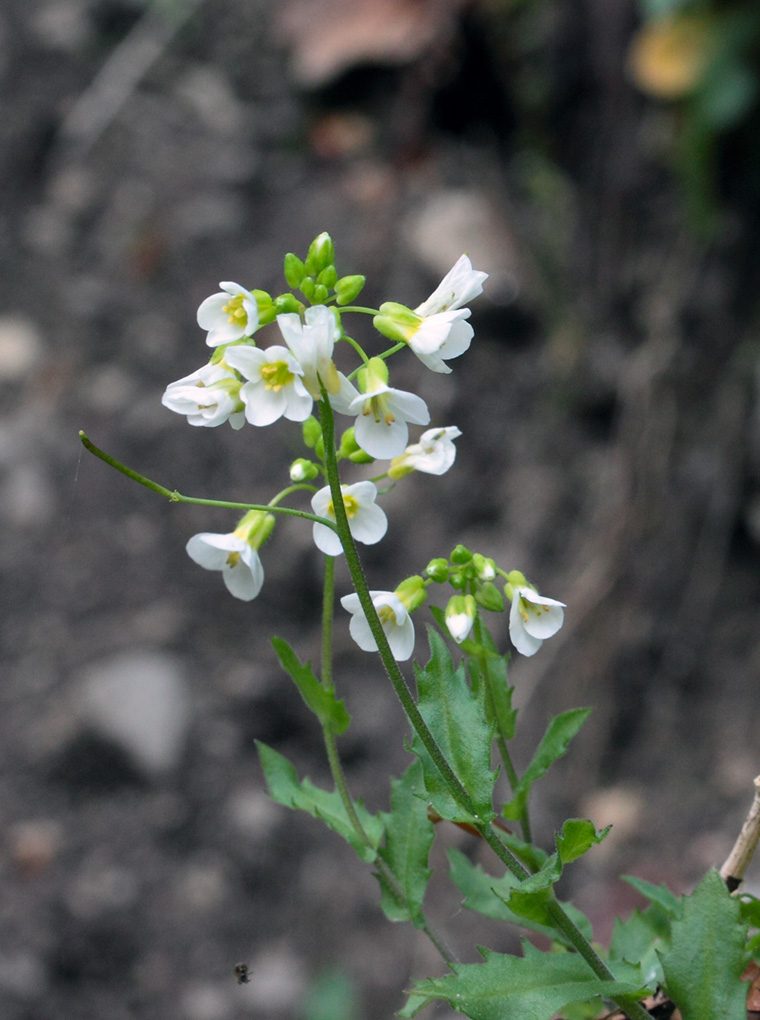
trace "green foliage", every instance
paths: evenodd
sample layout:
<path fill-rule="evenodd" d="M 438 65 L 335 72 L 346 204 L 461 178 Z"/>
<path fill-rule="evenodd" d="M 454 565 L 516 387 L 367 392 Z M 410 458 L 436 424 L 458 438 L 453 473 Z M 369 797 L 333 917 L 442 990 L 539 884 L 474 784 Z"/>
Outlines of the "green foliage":
<path fill-rule="evenodd" d="M 556 837 L 557 852 L 563 865 L 570 863 L 586 853 L 592 846 L 602 842 L 611 829 L 610 825 L 597 832 L 592 822 L 586 819 L 567 819 L 564 824 L 562 831 Z"/>
<path fill-rule="evenodd" d="M 499 878 L 489 875 L 478 865 L 472 864 L 466 856 L 456 849 L 448 850 L 451 878 L 464 897 L 463 906 L 494 920 L 511 922 L 529 930 L 537 932 L 570 949 L 572 945 L 561 932 L 539 920 L 517 914 L 511 910 L 507 902 L 511 894 L 520 884 L 518 879 L 508 872 Z M 589 941 L 593 936 L 591 925 L 583 913 L 571 904 L 565 903 L 564 908 Z"/>
<path fill-rule="evenodd" d="M 643 896 L 661 909 L 668 918 L 675 919 L 681 917 L 682 901 L 667 889 L 665 885 L 656 886 L 645 880 L 632 876 L 625 875 L 620 878 L 631 885 Z"/>
<path fill-rule="evenodd" d="M 423 925 L 422 904 L 429 879 L 432 872 L 428 865 L 428 857 L 434 836 L 433 824 L 428 817 L 426 796 L 421 763 L 417 759 L 401 778 L 391 780 L 391 813 L 382 815 L 385 826 L 385 842 L 378 854 L 387 864 L 404 890 L 405 900 L 402 904 L 380 874 L 376 875 L 382 890 L 381 907 L 391 921 L 410 921 L 419 927 Z"/>
<path fill-rule="evenodd" d="M 431 657 L 424 669 L 415 665 L 419 699 L 419 710 L 446 758 L 472 800 L 475 811 L 475 816 L 455 800 L 418 736 L 414 738 L 413 749 L 422 761 L 427 794 L 436 811 L 444 818 L 453 821 L 480 824 L 493 819 L 492 794 L 497 774 L 490 766 L 493 726 L 488 722 L 482 699 L 469 689 L 462 664 L 455 670 L 451 656 L 442 638 L 430 628 L 428 632 Z"/>
<path fill-rule="evenodd" d="M 358 1006 L 354 983 L 344 972 L 337 970 L 331 970 L 321 973 L 307 994 L 303 1007 L 303 1020 L 351 1020 L 358 1015 Z"/>
<path fill-rule="evenodd" d="M 746 1001 L 747 989 L 740 979 L 746 960 L 745 948 L 746 930 L 740 922 L 740 905 L 731 896 L 717 871 L 711 869 L 692 895 L 684 898 L 682 916 L 673 922 L 670 949 L 661 957 L 666 989 L 670 997 L 678 1006 L 684 1020 L 746 1020 Z"/>
<path fill-rule="evenodd" d="M 625 964 L 615 966 L 616 981 L 602 980 L 594 975 L 584 960 L 578 954 L 562 953 L 542 953 L 528 942 L 523 943 L 523 957 L 499 954 L 483 948 L 479 950 L 484 958 L 483 964 L 457 965 L 452 976 L 417 982 L 407 1005 L 398 1015 L 404 1018 L 413 1017 L 426 1003 L 435 999 L 446 999 L 452 1007 L 474 1020 L 551 1020 L 555 1013 L 570 1003 L 586 1002 L 600 996 L 609 997 L 636 996 L 641 990 L 637 969 Z"/>
<path fill-rule="evenodd" d="M 651 990 L 664 981 L 658 950 L 664 947 L 669 940 L 670 928 L 666 922 L 664 931 L 661 923 L 662 913 L 658 907 L 651 907 L 642 913 L 636 908 L 626 920 L 616 919 L 610 944 L 609 955 L 610 960 L 640 964 L 643 981 Z"/>
<path fill-rule="evenodd" d="M 512 739 L 515 733 L 517 710 L 512 708 L 512 696 L 514 689 L 508 682 L 508 669 L 509 655 L 500 655 L 489 630 L 481 620 L 479 624 L 481 646 L 476 646 L 475 653 L 470 660 L 470 670 L 473 680 L 473 690 L 478 691 L 480 682 L 485 681 L 489 696 L 486 701 L 486 708 L 493 711 L 494 717 L 492 721 L 506 741 Z"/>
<path fill-rule="evenodd" d="M 571 710 L 552 718 L 542 739 L 527 769 L 519 781 L 512 800 L 503 809 L 504 818 L 518 819 L 524 811 L 533 783 L 544 775 L 552 764 L 566 753 L 571 740 L 591 713 L 589 707 Z"/>
<path fill-rule="evenodd" d="M 326 688 L 321 685 L 314 674 L 309 663 L 302 664 L 288 643 L 282 639 L 274 637 L 272 643 L 284 669 L 293 680 L 307 705 L 318 718 L 320 723 L 336 734 L 342 734 L 349 726 L 350 718 L 342 700 L 336 699 L 333 686 Z"/>
<path fill-rule="evenodd" d="M 383 824 L 382 819 L 369 813 L 360 802 L 354 804 L 357 815 L 372 845 L 368 847 L 355 830 L 337 790 L 327 791 L 314 786 L 308 778 L 299 781 L 294 767 L 287 759 L 262 742 L 256 743 L 270 795 L 275 801 L 289 808 L 304 811 L 321 820 L 346 840 L 362 860 L 370 862 L 376 858 L 377 850 L 383 834 Z"/>

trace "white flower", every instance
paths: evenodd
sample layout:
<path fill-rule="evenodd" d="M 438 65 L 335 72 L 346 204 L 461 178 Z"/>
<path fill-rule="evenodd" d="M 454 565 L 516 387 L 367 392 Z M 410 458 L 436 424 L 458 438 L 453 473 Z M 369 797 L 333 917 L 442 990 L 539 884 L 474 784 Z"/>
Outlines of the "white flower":
<path fill-rule="evenodd" d="M 214 365 L 208 364 L 188 376 L 169 384 L 162 397 L 162 404 L 173 411 L 186 415 L 189 423 L 194 426 L 216 427 L 228 420 L 234 429 L 240 429 L 244 423 L 243 404 L 239 395 L 241 384 L 239 378 L 222 363 Z"/>
<path fill-rule="evenodd" d="M 532 588 L 525 586 L 513 586 L 512 602 L 509 625 L 510 637 L 516 649 L 525 656 L 531 656 L 537 652 L 544 640 L 554 635 L 563 626 L 565 603 L 542 596 Z"/>
<path fill-rule="evenodd" d="M 245 419 L 256 426 L 268 425 L 283 416 L 292 421 L 304 421 L 311 414 L 313 399 L 306 389 L 302 380 L 303 370 L 298 362 L 287 348 L 275 345 L 266 349 L 249 346 L 234 346 L 225 351 L 225 359 L 230 366 L 238 370 L 248 381 L 240 388 L 240 396 L 245 406 Z"/>
<path fill-rule="evenodd" d="M 414 470 L 435 475 L 441 475 L 447 472 L 456 459 L 456 449 L 453 440 L 461 435 L 461 431 L 455 426 L 429 429 L 422 434 L 418 443 L 409 445 L 401 455 L 393 459 L 388 473 L 390 478 L 399 478 Z"/>
<path fill-rule="evenodd" d="M 252 293 L 236 283 L 230 282 L 220 282 L 221 291 L 205 299 L 198 308 L 197 319 L 199 326 L 208 331 L 206 342 L 211 348 L 250 336 L 256 331 L 259 322 L 258 305 Z"/>
<path fill-rule="evenodd" d="M 350 531 L 355 540 L 368 545 L 377 543 L 386 533 L 388 524 L 385 512 L 376 504 L 377 488 L 371 481 L 362 481 L 349 485 L 342 485 L 341 489 Z M 313 541 L 321 551 L 330 556 L 337 556 L 343 551 L 339 535 L 324 525 L 317 523 L 313 525 Z M 329 485 L 314 494 L 311 501 L 313 511 L 316 515 L 335 521 L 335 513 Z"/>
<path fill-rule="evenodd" d="M 361 393 L 339 372 L 340 386 L 338 393 L 331 398 L 331 403 L 335 410 L 348 415 L 357 415 L 354 425 L 354 436 L 358 445 L 372 457 L 379 459 L 390 459 L 402 453 L 408 442 L 408 422 L 424 425 L 428 424 L 430 417 L 426 403 L 422 398 L 410 392 L 392 388 L 387 385 L 388 371 L 385 362 L 378 358 L 372 358 L 359 374 L 363 389 Z"/>
<path fill-rule="evenodd" d="M 466 352 L 470 345 L 474 332 L 472 327 L 466 320 L 470 314 L 469 308 L 442 312 L 423 318 L 418 328 L 408 340 L 408 345 L 421 362 L 432 371 L 440 373 L 451 373 L 451 368 L 445 364 L 445 360 L 453 359 Z"/>
<path fill-rule="evenodd" d="M 329 308 L 323 305 L 316 305 L 306 309 L 304 323 L 296 312 L 277 315 L 277 322 L 284 339 L 303 369 L 305 386 L 313 398 L 318 400 L 321 396 L 320 379 L 328 393 L 336 393 L 339 388 L 339 380 L 337 370 L 332 360 L 334 345 L 339 336 L 339 329 L 335 315 Z"/>
<path fill-rule="evenodd" d="M 405 605 L 395 592 L 383 591 L 370 591 L 370 597 L 379 617 L 394 657 L 398 661 L 408 660 L 413 653 L 415 637 L 412 619 Z M 359 601 L 359 597 L 355 592 L 341 598 L 341 605 L 352 615 L 349 627 L 350 634 L 361 649 L 367 651 L 377 651 L 377 645 Z"/>
<path fill-rule="evenodd" d="M 208 570 L 222 570 L 224 582 L 230 593 L 237 598 L 246 601 L 254 599 L 260 592 L 264 579 L 264 572 L 258 552 L 243 538 L 234 533 L 224 534 L 201 533 L 193 536 L 188 542 L 186 548 L 188 555 L 198 564 Z"/>
<path fill-rule="evenodd" d="M 482 293 L 483 283 L 488 276 L 485 272 L 473 270 L 469 257 L 463 254 L 444 278 L 433 293 L 421 304 L 415 310 L 418 315 L 427 317 L 437 313 L 460 308 Z"/>

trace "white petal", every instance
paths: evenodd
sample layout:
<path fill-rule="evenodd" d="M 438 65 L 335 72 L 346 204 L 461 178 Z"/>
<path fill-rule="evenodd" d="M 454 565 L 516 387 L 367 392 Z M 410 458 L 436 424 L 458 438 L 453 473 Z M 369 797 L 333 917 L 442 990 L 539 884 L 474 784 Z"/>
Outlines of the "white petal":
<path fill-rule="evenodd" d="M 342 545 L 338 534 L 324 525 L 315 522 L 313 526 L 313 539 L 317 548 L 325 554 L 331 556 L 339 556 L 343 551 Z"/>
<path fill-rule="evenodd" d="M 387 635 L 394 658 L 398 661 L 405 661 L 409 659 L 414 652 L 415 636 L 414 626 L 411 618 L 408 614 L 400 627 L 394 627 L 391 631 L 386 630 Z"/>
<path fill-rule="evenodd" d="M 244 541 L 231 534 L 200 533 L 191 537 L 186 546 L 186 550 L 191 559 L 199 565 L 210 570 L 222 570 L 231 551 L 240 552 L 245 545 Z"/>
<path fill-rule="evenodd" d="M 375 544 L 383 538 L 388 528 L 388 522 L 386 514 L 380 507 L 373 503 L 369 505 L 361 507 L 353 519 L 349 519 L 349 528 L 355 540 L 368 545 Z"/>
<path fill-rule="evenodd" d="M 468 255 L 462 255 L 427 300 L 414 310 L 419 314 L 427 316 L 447 309 L 461 307 L 477 296 L 482 292 L 482 286 L 488 274 L 481 271 L 473 270 Z"/>
<path fill-rule="evenodd" d="M 474 618 L 466 613 L 458 613 L 450 616 L 446 619 L 446 626 L 451 636 L 458 644 L 467 638 L 474 624 Z"/>
<path fill-rule="evenodd" d="M 387 425 L 384 421 L 376 422 L 371 414 L 358 416 L 355 422 L 355 438 L 360 447 L 366 451 L 371 457 L 378 459 L 390 459 L 401 454 L 406 447 L 408 436 L 408 426 L 404 420 L 396 420 Z"/>
<path fill-rule="evenodd" d="M 250 601 L 258 595 L 263 585 L 264 579 L 264 572 L 258 553 L 246 544 L 246 550 L 242 552 L 240 558 L 234 567 L 227 566 L 223 572 L 224 583 L 232 595 L 244 601 Z"/>

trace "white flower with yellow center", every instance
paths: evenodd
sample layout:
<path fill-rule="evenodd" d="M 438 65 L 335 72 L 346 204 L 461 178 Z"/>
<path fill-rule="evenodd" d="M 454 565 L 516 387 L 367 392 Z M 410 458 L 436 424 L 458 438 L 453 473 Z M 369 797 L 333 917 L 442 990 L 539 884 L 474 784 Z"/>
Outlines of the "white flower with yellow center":
<path fill-rule="evenodd" d="M 424 432 L 417 443 L 408 446 L 400 456 L 393 458 L 388 473 L 391 479 L 400 479 L 414 470 L 435 475 L 441 475 L 447 472 L 454 463 L 456 456 L 456 449 L 453 440 L 461 435 L 461 431 L 455 426 L 430 429 Z"/>
<path fill-rule="evenodd" d="M 208 331 L 206 342 L 208 346 L 214 347 L 250 336 L 257 330 L 259 322 L 258 304 L 253 294 L 235 282 L 220 282 L 221 291 L 206 298 L 198 308 L 197 321 L 200 327 Z"/>
<path fill-rule="evenodd" d="M 230 366 L 238 370 L 247 380 L 240 390 L 240 396 L 245 407 L 245 418 L 249 423 L 259 426 L 267 426 L 282 416 L 293 421 L 305 421 L 311 414 L 313 399 L 306 389 L 303 380 L 303 369 L 289 350 L 280 346 L 273 346 L 265 349 L 249 346 L 234 346 L 225 351 L 225 359 Z"/>
<path fill-rule="evenodd" d="M 541 595 L 530 586 L 518 584 L 507 584 L 506 593 L 512 600 L 509 624 L 510 637 L 516 649 L 525 656 L 531 656 L 537 652 L 545 639 L 552 637 L 563 626 L 565 603 Z"/>
<path fill-rule="evenodd" d="M 381 358 L 373 358 L 359 371 L 360 393 L 341 373 L 339 392 L 330 400 L 334 409 L 348 415 L 357 415 L 354 425 L 354 437 L 359 446 L 375 459 L 390 459 L 402 453 L 408 441 L 408 422 L 425 426 L 431 418 L 425 401 L 415 394 L 388 386 L 388 371 L 386 363 Z"/>
<path fill-rule="evenodd" d="M 394 658 L 398 661 L 407 661 L 413 653 L 415 640 L 414 626 L 409 611 L 401 599 L 395 592 L 385 591 L 370 591 L 370 597 L 379 617 L 384 632 L 387 638 Z M 378 651 L 378 647 L 360 603 L 358 594 L 352 593 L 341 598 L 341 604 L 351 615 L 349 630 L 352 638 L 362 650 L 370 652 Z"/>
<path fill-rule="evenodd" d="M 191 374 L 168 385 L 162 397 L 162 404 L 171 410 L 187 416 L 188 423 L 195 426 L 215 427 L 228 421 L 234 429 L 240 429 L 245 421 L 243 404 L 239 396 L 241 385 L 240 378 L 223 363 L 208 364 Z"/>
<path fill-rule="evenodd" d="M 355 540 L 368 545 L 374 544 L 381 540 L 387 531 L 388 523 L 385 512 L 376 504 L 377 488 L 371 481 L 362 481 L 353 484 L 340 486 L 350 531 Z M 321 551 L 330 556 L 337 556 L 343 551 L 339 535 L 324 525 L 317 523 L 313 525 L 313 541 Z M 329 485 L 316 492 L 311 500 L 312 510 L 316 515 L 335 521 L 335 510 Z"/>
<path fill-rule="evenodd" d="M 226 534 L 202 533 L 194 535 L 187 543 L 186 550 L 191 559 L 205 569 L 222 571 L 224 583 L 232 596 L 248 602 L 258 596 L 264 581 L 264 573 L 258 550 L 270 535 L 275 523 L 274 516 L 260 511 L 250 511 L 241 520 L 234 532 Z"/>
<path fill-rule="evenodd" d="M 332 359 L 334 346 L 340 334 L 337 320 L 332 310 L 322 304 L 306 308 L 304 321 L 295 313 L 277 315 L 277 322 L 284 339 L 303 369 L 305 386 L 314 399 L 319 400 L 321 396 L 320 380 L 328 393 L 337 393 L 340 385 L 337 369 Z"/>

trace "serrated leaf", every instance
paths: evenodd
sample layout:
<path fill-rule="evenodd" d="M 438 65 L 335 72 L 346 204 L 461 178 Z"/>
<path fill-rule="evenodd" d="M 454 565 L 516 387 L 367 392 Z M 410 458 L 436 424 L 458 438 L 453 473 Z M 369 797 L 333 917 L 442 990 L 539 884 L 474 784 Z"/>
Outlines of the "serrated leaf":
<path fill-rule="evenodd" d="M 382 816 L 385 827 L 385 842 L 378 854 L 387 864 L 404 890 L 405 901 L 401 903 L 381 875 L 377 875 L 382 891 L 381 907 L 390 921 L 412 921 L 417 927 L 424 923 L 422 904 L 432 870 L 428 866 L 428 857 L 434 836 L 433 824 L 428 817 L 426 796 L 421 763 L 417 759 L 402 777 L 391 781 L 391 812 Z"/>
<path fill-rule="evenodd" d="M 682 917 L 673 922 L 670 948 L 661 958 L 667 993 L 680 1010 L 684 1020 L 746 1020 L 747 1010 L 746 1004 L 747 988 L 740 978 L 746 962 L 745 955 L 746 927 L 740 923 L 740 905 L 732 898 L 718 872 L 712 869 L 690 896 L 684 897 Z"/>
<path fill-rule="evenodd" d="M 258 740 L 257 747 L 271 798 L 281 804 L 292 809 L 304 811 L 323 822 L 349 842 L 361 860 L 369 862 L 374 861 L 383 833 L 382 819 L 369 813 L 360 801 L 353 804 L 363 828 L 370 840 L 372 846 L 367 846 L 354 829 L 337 790 L 329 791 L 314 786 L 308 778 L 299 781 L 294 766 L 283 756 Z"/>
<path fill-rule="evenodd" d="M 464 906 L 494 920 L 509 921 L 521 927 L 543 934 L 548 938 L 570 948 L 571 944 L 553 925 L 549 926 L 534 919 L 513 913 L 506 902 L 514 890 L 520 886 L 518 880 L 508 872 L 499 878 L 489 875 L 480 866 L 472 864 L 466 856 L 457 850 L 452 849 L 448 851 L 451 878 L 464 897 Z M 593 934 L 589 920 L 571 904 L 563 904 L 564 908 L 589 941 Z"/>
<path fill-rule="evenodd" d="M 527 769 L 517 784 L 513 798 L 503 809 L 504 818 L 519 819 L 526 806 L 533 783 L 543 776 L 552 764 L 566 753 L 570 742 L 591 712 L 590 707 L 571 710 L 552 718 L 542 739 Z"/>
<path fill-rule="evenodd" d="M 462 1012 L 473 1020 L 549 1020 L 567 1004 L 587 1001 L 600 996 L 617 998 L 636 995 L 640 991 L 635 970 L 625 966 L 619 969 L 625 980 L 603 980 L 595 976 L 585 961 L 578 954 L 562 953 L 543 953 L 525 941 L 523 945 L 524 957 L 499 954 L 486 949 L 479 949 L 484 958 L 483 964 L 457 965 L 453 975 L 417 982 L 412 994 L 415 998 L 415 1013 L 426 1003 L 422 1000 L 446 999 L 454 1009 Z M 402 1015 L 413 1016 L 411 1011 Z"/>
<path fill-rule="evenodd" d="M 652 923 L 651 912 L 643 913 L 636 908 L 626 920 L 616 918 L 610 943 L 609 956 L 611 960 L 625 961 L 634 964 L 640 964 L 643 981 L 651 991 L 663 981 L 663 974 L 657 950 L 664 947 L 658 925 Z"/>
<path fill-rule="evenodd" d="M 562 831 L 556 837 L 557 851 L 563 864 L 571 863 L 589 850 L 591 846 L 598 844 L 603 840 L 611 829 L 610 825 L 597 832 L 592 822 L 585 819 L 567 819 L 564 824 Z"/>
<path fill-rule="evenodd" d="M 473 802 L 475 814 L 469 812 L 454 799 L 437 768 L 416 734 L 412 748 L 422 761 L 427 794 L 436 811 L 445 819 L 458 822 L 481 823 L 493 819 L 492 794 L 497 775 L 490 765 L 493 729 L 487 720 L 482 700 L 473 695 L 467 683 L 463 665 L 455 669 L 450 654 L 442 638 L 430 628 L 428 634 L 432 657 L 423 669 L 415 664 L 418 693 L 418 707 L 440 748 Z"/>
<path fill-rule="evenodd" d="M 672 919 L 680 917 L 683 902 L 677 897 L 663 884 L 656 886 L 645 880 L 633 876 L 623 875 L 621 879 L 635 888 L 644 897 L 659 907 Z"/>
<path fill-rule="evenodd" d="M 289 644 L 281 638 L 273 637 L 272 643 L 283 668 L 294 681 L 308 707 L 330 731 L 339 735 L 349 727 L 350 717 L 342 701 L 335 698 L 334 688 L 324 688 L 312 671 L 310 663 L 302 664 Z"/>

